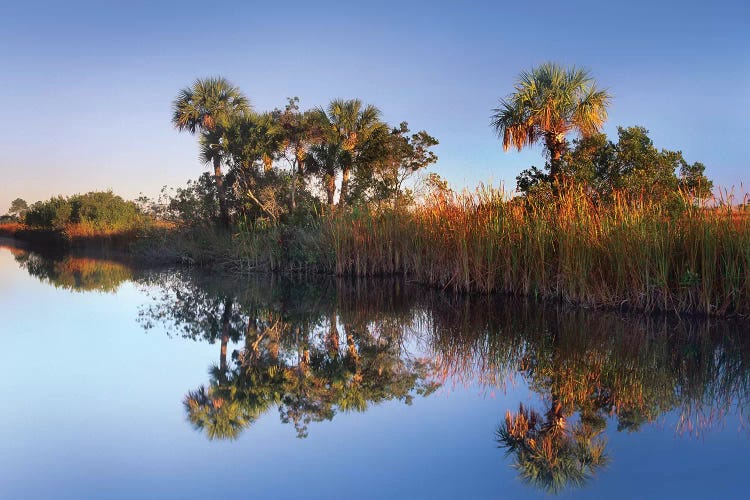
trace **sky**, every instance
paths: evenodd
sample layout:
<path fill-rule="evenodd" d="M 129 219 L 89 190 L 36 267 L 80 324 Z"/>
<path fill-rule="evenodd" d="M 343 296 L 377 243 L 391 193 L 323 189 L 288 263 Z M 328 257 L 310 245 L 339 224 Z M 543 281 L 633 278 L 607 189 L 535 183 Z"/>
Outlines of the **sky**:
<path fill-rule="evenodd" d="M 172 128 L 170 106 L 178 91 L 200 77 L 222 75 L 241 88 L 258 111 L 284 106 L 287 97 L 300 96 L 302 108 L 324 105 L 334 98 L 359 98 L 380 108 L 389 124 L 408 121 L 412 130 L 426 130 L 440 141 L 435 171 L 459 188 L 489 182 L 514 187 L 516 174 L 531 165 L 544 165 L 542 148 L 505 153 L 489 124 L 492 109 L 510 92 L 519 73 L 547 61 L 585 67 L 614 97 L 604 131 L 614 137 L 618 126 L 646 126 L 657 147 L 683 151 L 687 162 L 702 161 L 717 185 L 731 187 L 750 182 L 746 149 L 750 111 L 750 4 L 742 0 L 709 2 L 634 0 L 625 2 L 540 0 L 536 2 L 323 2 L 76 2 L 29 2 L 0 2 L 0 214 L 16 196 L 31 202 L 54 195 L 110 189 L 129 199 L 141 193 L 154 197 L 163 185 L 180 186 L 206 169 L 200 162 L 195 138 Z"/>

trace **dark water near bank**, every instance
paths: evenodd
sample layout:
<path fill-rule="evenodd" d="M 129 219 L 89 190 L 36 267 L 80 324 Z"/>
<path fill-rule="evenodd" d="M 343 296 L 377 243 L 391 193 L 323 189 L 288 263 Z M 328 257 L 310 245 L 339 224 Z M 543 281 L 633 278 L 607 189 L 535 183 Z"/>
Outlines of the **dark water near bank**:
<path fill-rule="evenodd" d="M 750 400 L 750 329 L 744 322 L 632 316 L 548 306 L 503 298 L 459 298 L 396 281 L 363 282 L 259 276 L 233 280 L 185 270 L 135 270 L 120 262 L 68 256 L 49 259 L 0 243 L 0 444 L 0 498 L 528 498 L 549 495 L 594 498 L 743 498 L 750 440 L 747 417 Z"/>

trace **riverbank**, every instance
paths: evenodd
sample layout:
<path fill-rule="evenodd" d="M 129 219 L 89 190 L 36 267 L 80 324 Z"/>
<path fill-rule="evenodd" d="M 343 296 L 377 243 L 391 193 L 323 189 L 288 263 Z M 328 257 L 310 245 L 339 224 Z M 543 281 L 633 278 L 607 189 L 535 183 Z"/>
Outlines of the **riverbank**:
<path fill-rule="evenodd" d="M 412 208 L 400 210 L 342 210 L 292 225 L 237 226 L 231 231 L 202 227 L 161 227 L 123 239 L 105 238 L 109 245 L 126 249 L 138 263 L 183 264 L 211 267 L 224 273 L 239 274 L 256 272 L 317 273 L 345 276 L 375 276 L 400 275 L 411 281 L 463 293 L 504 293 L 565 302 L 591 308 L 609 308 L 716 316 L 750 315 L 750 217 L 725 209 L 708 209 L 689 205 L 676 212 L 657 204 L 621 199 L 606 208 L 594 204 L 581 193 L 568 193 L 551 203 L 507 199 L 490 190 L 470 194 L 437 196 Z M 87 239 L 77 239 L 75 245 L 86 245 Z M 21 230 L 15 236 L 23 240 L 27 235 Z"/>

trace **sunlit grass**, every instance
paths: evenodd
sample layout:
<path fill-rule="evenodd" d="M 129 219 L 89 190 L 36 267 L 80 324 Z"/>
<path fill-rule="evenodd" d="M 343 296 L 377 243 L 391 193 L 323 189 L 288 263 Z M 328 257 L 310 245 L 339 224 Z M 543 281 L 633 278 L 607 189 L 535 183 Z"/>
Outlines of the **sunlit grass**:
<path fill-rule="evenodd" d="M 484 187 L 472 193 L 436 195 L 412 211 L 379 213 L 357 212 L 336 215 L 325 220 L 322 229 L 336 255 L 335 273 L 353 275 L 403 274 L 422 283 L 460 291 L 485 293 L 500 292 L 552 298 L 588 306 L 601 306 L 707 314 L 750 313 L 750 218 L 721 203 L 710 209 L 684 201 L 685 208 L 678 213 L 646 200 L 616 196 L 611 207 L 597 205 L 580 189 L 570 189 L 553 203 L 509 201 L 504 191 Z"/>

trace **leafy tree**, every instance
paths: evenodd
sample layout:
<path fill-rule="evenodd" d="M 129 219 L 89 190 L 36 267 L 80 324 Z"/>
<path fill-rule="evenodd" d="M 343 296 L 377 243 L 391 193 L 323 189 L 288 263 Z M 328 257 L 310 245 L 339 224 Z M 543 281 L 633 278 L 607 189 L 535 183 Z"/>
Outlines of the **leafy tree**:
<path fill-rule="evenodd" d="M 281 129 L 282 144 L 281 155 L 291 165 L 290 203 L 291 209 L 295 211 L 297 204 L 296 194 L 299 181 L 304 181 L 306 173 L 305 162 L 309 148 L 323 139 L 320 124 L 315 111 L 300 111 L 298 97 L 288 98 L 288 102 L 283 110 L 275 110 L 273 113 Z"/>
<path fill-rule="evenodd" d="M 214 171 L 214 180 L 216 184 L 220 210 L 220 220 L 226 228 L 230 222 L 223 176 L 221 168 L 223 150 L 226 146 L 223 134 L 232 121 L 249 113 L 251 108 L 248 100 L 239 89 L 222 77 L 197 79 L 192 86 L 182 89 L 173 103 L 173 114 L 172 123 L 180 131 L 186 130 L 192 134 L 202 133 L 202 159 L 213 161 Z"/>
<path fill-rule="evenodd" d="M 672 202 L 678 199 L 680 190 L 696 198 L 706 198 L 710 193 L 713 183 L 704 175 L 705 167 L 702 163 L 687 164 L 680 151 L 660 150 L 655 147 L 645 127 L 618 127 L 618 142 L 614 143 L 608 140 L 604 134 L 597 134 L 574 141 L 574 147 L 563 156 L 561 170 L 565 176 L 589 187 L 599 200 L 608 201 L 614 191 L 625 192 L 631 196 L 658 202 Z M 537 192 L 552 182 L 552 177 L 534 166 L 517 176 L 517 188 L 524 193 Z"/>
<path fill-rule="evenodd" d="M 440 143 L 425 131 L 420 131 L 411 135 L 407 122 L 402 122 L 398 127 L 394 128 L 388 133 L 382 132 L 382 137 L 370 141 L 369 147 L 365 148 L 362 154 L 367 158 L 358 170 L 353 183 L 351 199 L 380 202 L 390 200 L 395 204 L 400 197 L 411 198 L 411 193 L 405 190 L 405 183 L 412 175 L 437 161 L 437 155 L 430 149 Z"/>
<path fill-rule="evenodd" d="M 529 71 L 521 73 L 515 85 L 515 92 L 500 101 L 500 107 L 493 110 L 492 126 L 502 138 L 504 151 L 513 146 L 519 150 L 542 140 L 550 159 L 549 165 L 551 178 L 556 179 L 562 172 L 562 158 L 567 148 L 566 136 L 574 131 L 585 137 L 598 133 L 607 116 L 606 109 L 611 98 L 606 90 L 597 89 L 593 79 L 587 71 L 579 68 L 565 69 L 554 63 L 546 63 Z"/>
<path fill-rule="evenodd" d="M 67 198 L 60 196 L 37 202 L 32 205 L 25 214 L 25 223 L 31 226 L 60 230 L 68 224 L 85 224 L 96 230 L 126 230 L 139 227 L 143 222 L 143 215 L 137 205 L 133 202 L 124 200 L 110 191 L 104 192 L 92 192 L 72 196 Z"/>
<path fill-rule="evenodd" d="M 274 163 L 280 156 L 283 146 L 282 130 L 278 121 L 272 113 L 261 113 L 248 115 L 234 121 L 225 132 L 227 161 L 230 166 L 229 183 L 233 188 L 234 206 L 245 216 L 254 220 L 266 215 L 275 222 L 284 211 L 283 202 L 279 199 L 285 195 L 282 191 L 286 176 L 280 175 L 278 169 L 274 169 Z"/>
<path fill-rule="evenodd" d="M 7 214 L 9 214 L 18 220 L 24 218 L 25 214 L 28 209 L 28 205 L 26 201 L 20 198 L 17 198 L 11 202 L 11 204 Z"/>
<path fill-rule="evenodd" d="M 705 176 L 705 164 L 698 162 L 690 164 L 682 160 L 680 166 L 680 170 L 679 183 L 680 189 L 696 199 L 704 199 L 710 196 L 714 183 Z"/>

